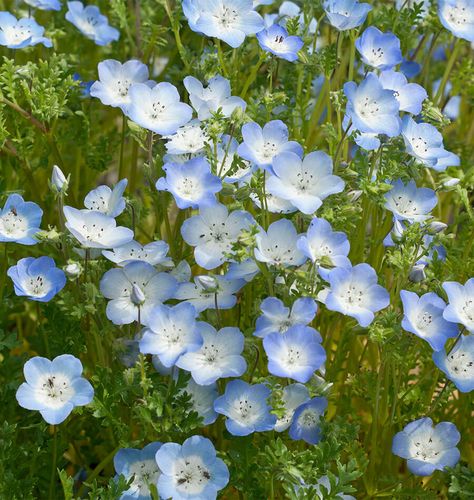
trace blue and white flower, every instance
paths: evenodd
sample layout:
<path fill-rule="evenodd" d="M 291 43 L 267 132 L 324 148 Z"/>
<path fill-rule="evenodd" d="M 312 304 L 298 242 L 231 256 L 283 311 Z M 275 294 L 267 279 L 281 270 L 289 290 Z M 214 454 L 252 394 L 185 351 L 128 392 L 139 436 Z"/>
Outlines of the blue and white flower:
<path fill-rule="evenodd" d="M 87 194 L 84 201 L 84 206 L 90 210 L 100 212 L 110 217 L 114 218 L 121 214 L 125 210 L 126 202 L 123 194 L 126 188 L 128 181 L 127 179 L 122 179 L 112 189 L 105 185 L 98 186 Z"/>
<path fill-rule="evenodd" d="M 292 422 L 289 431 L 290 438 L 294 440 L 303 440 L 310 444 L 316 444 L 321 440 L 320 420 L 326 410 L 328 403 L 326 398 L 322 397 L 315 397 L 299 406 L 294 413 Z"/>
<path fill-rule="evenodd" d="M 300 383 L 294 383 L 284 387 L 282 393 L 282 401 L 284 405 L 284 415 L 278 419 L 275 425 L 275 431 L 282 432 L 290 427 L 295 410 L 301 405 L 309 401 L 310 397 L 309 392 L 306 386 Z"/>
<path fill-rule="evenodd" d="M 474 278 L 470 278 L 464 285 L 456 282 L 446 282 L 442 285 L 448 297 L 449 303 L 443 313 L 443 317 L 448 321 L 462 324 L 469 332 L 474 333 Z"/>
<path fill-rule="evenodd" d="M 24 0 L 25 3 L 35 8 L 42 10 L 53 10 L 57 11 L 61 10 L 61 1 L 59 0 Z"/>
<path fill-rule="evenodd" d="M 415 83 L 408 83 L 407 79 L 403 73 L 390 70 L 381 72 L 379 79 L 384 89 L 392 90 L 396 99 L 399 103 L 399 107 L 400 111 L 405 111 L 417 116 L 421 111 L 423 102 L 427 97 L 427 92 L 422 86 Z"/>
<path fill-rule="evenodd" d="M 164 241 L 160 240 L 143 245 L 136 241 L 133 240 L 128 243 L 119 247 L 103 251 L 102 255 L 112 262 L 121 267 L 135 261 L 141 261 L 156 266 L 171 267 L 173 264 L 171 258 L 167 256 L 169 249 L 169 245 Z"/>
<path fill-rule="evenodd" d="M 21 196 L 17 194 L 12 194 L 8 197 L 4 207 L 0 211 L 0 242 L 13 242 L 25 245 L 34 245 L 39 242 L 34 236 L 39 232 L 43 213 L 40 207 L 35 202 L 25 202 Z"/>
<path fill-rule="evenodd" d="M 286 60 L 290 62 L 295 62 L 298 58 L 298 52 L 303 48 L 304 42 L 299 36 L 289 36 L 285 28 L 274 23 L 272 26 L 257 33 L 257 38 L 262 49 L 278 57 Z"/>
<path fill-rule="evenodd" d="M 369 26 L 356 41 L 355 45 L 361 56 L 363 62 L 369 66 L 379 70 L 389 70 L 403 61 L 400 45 L 400 40 L 392 33 L 384 33 L 373 26 Z"/>
<path fill-rule="evenodd" d="M 372 9 L 371 5 L 367 3 L 360 3 L 356 0 L 326 0 L 323 5 L 326 15 L 331 25 L 340 31 L 343 31 L 353 29 L 361 25 L 365 22 L 367 15 Z"/>
<path fill-rule="evenodd" d="M 218 416 L 214 409 L 214 401 L 219 395 L 216 383 L 208 385 L 199 385 L 192 379 L 190 379 L 184 390 L 191 398 L 192 410 L 196 412 L 203 420 L 203 425 L 209 425 L 215 422 Z"/>
<path fill-rule="evenodd" d="M 470 42 L 474 42 L 474 4 L 473 0 L 439 0 L 438 5 L 438 14 L 440 21 L 444 27 L 453 33 L 454 36 L 464 39 Z"/>
<path fill-rule="evenodd" d="M 204 152 L 206 144 L 210 142 L 210 139 L 203 128 L 199 120 L 191 120 L 191 121 L 177 130 L 176 133 L 166 137 L 167 141 L 165 145 L 167 151 L 167 155 L 196 155 Z"/>
<path fill-rule="evenodd" d="M 5 11 L 0 11 L 0 46 L 4 46 L 10 49 L 21 49 L 30 46 L 41 44 L 48 48 L 52 47 L 52 40 L 43 36 L 45 28 L 41 26 L 32 18 L 24 18 L 18 19 L 10 13 Z"/>

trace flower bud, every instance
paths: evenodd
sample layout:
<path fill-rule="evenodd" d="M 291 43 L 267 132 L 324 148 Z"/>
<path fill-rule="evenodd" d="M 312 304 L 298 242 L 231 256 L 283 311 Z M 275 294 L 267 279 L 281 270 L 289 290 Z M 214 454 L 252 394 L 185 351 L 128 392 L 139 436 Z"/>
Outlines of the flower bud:
<path fill-rule="evenodd" d="M 202 276 L 197 276 L 195 279 L 196 283 L 200 285 L 206 292 L 214 293 L 217 292 L 218 286 L 218 282 L 216 278 L 212 276 L 204 275 L 200 275 Z"/>
<path fill-rule="evenodd" d="M 431 234 L 436 234 L 441 232 L 445 230 L 448 226 L 444 223 L 440 221 L 434 221 L 429 224 L 429 225 L 428 229 Z"/>
<path fill-rule="evenodd" d="M 143 292 L 139 286 L 135 284 L 133 284 L 132 288 L 132 292 L 130 296 L 131 301 L 136 305 L 138 306 L 142 305 L 145 301 L 145 296 Z"/>
<path fill-rule="evenodd" d="M 51 183 L 52 189 L 59 193 L 63 192 L 63 193 L 67 191 L 68 185 L 68 180 L 60 168 L 56 165 L 54 165 L 52 170 Z"/>
<path fill-rule="evenodd" d="M 443 182 L 443 186 L 447 188 L 451 188 L 456 186 L 460 181 L 461 179 L 452 177 L 454 178 L 449 178 Z"/>
<path fill-rule="evenodd" d="M 418 283 L 426 279 L 426 275 L 424 270 L 426 266 L 423 264 L 418 264 L 413 266 L 409 274 L 409 280 L 415 283 Z"/>
<path fill-rule="evenodd" d="M 82 270 L 82 268 L 80 264 L 76 262 L 72 262 L 70 263 L 64 267 L 64 271 L 67 277 L 70 278 L 76 278 L 81 274 Z"/>

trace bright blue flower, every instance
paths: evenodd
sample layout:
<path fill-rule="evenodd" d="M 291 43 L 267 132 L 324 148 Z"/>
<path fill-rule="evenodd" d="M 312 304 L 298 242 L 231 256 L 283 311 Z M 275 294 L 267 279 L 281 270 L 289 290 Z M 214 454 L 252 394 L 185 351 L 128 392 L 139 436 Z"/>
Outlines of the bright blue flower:
<path fill-rule="evenodd" d="M 447 353 L 443 350 L 433 353 L 432 357 L 437 367 L 445 373 L 448 379 L 452 381 L 460 392 L 470 392 L 474 390 L 474 335 L 462 335 L 451 350 Z"/>
<path fill-rule="evenodd" d="M 24 0 L 25 3 L 35 8 L 43 10 L 53 10 L 57 11 L 61 10 L 61 4 L 60 0 Z"/>
<path fill-rule="evenodd" d="M 93 5 L 84 6 L 81 1 L 67 1 L 68 11 L 65 17 L 70 22 L 85 36 L 93 41 L 96 45 L 103 46 L 107 45 L 113 41 L 117 41 L 120 36 L 119 30 L 109 26 L 107 17 L 101 14 L 99 8 Z"/>
<path fill-rule="evenodd" d="M 346 115 L 352 122 L 354 128 L 363 133 L 382 134 L 392 137 L 399 135 L 401 128 L 401 121 L 399 115 L 399 104 L 392 91 L 384 89 L 377 76 L 373 73 L 369 73 L 359 86 L 354 82 L 348 82 L 344 84 L 344 92 L 348 100 L 346 108 Z"/>
<path fill-rule="evenodd" d="M 127 263 L 123 268 L 116 268 L 108 270 L 103 276 L 100 282 L 100 290 L 104 297 L 110 300 L 107 305 L 106 314 L 109 320 L 118 325 L 129 324 L 140 319 L 141 324 L 146 324 L 149 317 L 154 307 L 173 297 L 177 289 L 178 285 L 174 277 L 168 274 L 159 272 L 151 265 L 142 261 Z"/>
<path fill-rule="evenodd" d="M 184 390 L 191 398 L 192 410 L 196 412 L 203 420 L 203 425 L 209 425 L 215 422 L 218 416 L 214 409 L 214 401 L 219 395 L 216 383 L 208 385 L 199 385 L 192 379 L 190 379 Z"/>
<path fill-rule="evenodd" d="M 471 278 L 463 285 L 457 282 L 446 282 L 442 285 L 448 297 L 449 304 L 444 311 L 443 315 L 446 320 L 455 323 L 462 323 L 470 333 L 474 332 L 474 278 Z"/>
<path fill-rule="evenodd" d="M 215 411 L 228 417 L 225 421 L 226 428 L 232 435 L 241 436 L 245 436 L 255 432 L 269 431 L 273 429 L 276 422 L 276 416 L 270 413 L 271 407 L 267 404 L 267 400 L 271 394 L 270 389 L 263 384 L 259 384 L 251 385 L 239 379 L 227 383 L 224 394 L 216 399 L 214 405 Z"/>
<path fill-rule="evenodd" d="M 320 420 L 326 410 L 328 403 L 326 398 L 322 397 L 315 397 L 299 406 L 294 413 L 292 422 L 289 431 L 290 438 L 294 440 L 303 440 L 310 444 L 318 444 L 321 438 Z"/>
<path fill-rule="evenodd" d="M 237 240 L 241 232 L 249 228 L 253 222 L 253 218 L 247 211 L 234 211 L 229 214 L 226 206 L 221 204 L 217 204 L 209 207 L 201 207 L 198 215 L 193 216 L 183 222 L 181 229 L 181 233 L 185 242 L 190 245 L 195 247 L 194 252 L 196 263 L 205 269 L 210 270 L 216 268 L 230 259 L 224 255 L 232 252 L 232 246 Z"/>
<path fill-rule="evenodd" d="M 247 123 L 243 125 L 242 130 L 243 143 L 238 148 L 237 152 L 243 158 L 262 168 L 270 168 L 273 160 L 278 154 L 285 152 L 291 152 L 301 157 L 303 156 L 303 149 L 300 144 L 294 141 L 288 141 L 288 127 L 280 120 L 274 120 L 265 124 L 263 128 L 254 122 Z"/>
<path fill-rule="evenodd" d="M 126 188 L 128 181 L 127 179 L 123 179 L 114 186 L 113 190 L 105 185 L 101 185 L 89 192 L 84 199 L 84 206 L 90 210 L 100 212 L 110 217 L 116 217 L 122 213 L 125 210 L 126 204 L 123 194 Z"/>
<path fill-rule="evenodd" d="M 20 406 L 29 410 L 38 410 L 46 422 L 52 425 L 59 424 L 65 420 L 72 411 L 75 406 L 83 406 L 88 404 L 93 400 L 94 390 L 90 383 L 81 377 L 83 369 L 80 360 L 69 354 L 63 354 L 51 360 L 37 356 L 27 361 L 24 366 L 23 370 L 26 382 L 20 385 L 16 393 L 16 398 Z"/>
<path fill-rule="evenodd" d="M 388 70 L 401 63 L 403 59 L 400 47 L 400 40 L 392 33 L 384 33 L 373 26 L 369 26 L 356 41 L 355 45 L 364 63 L 373 68 L 381 70 Z"/>
<path fill-rule="evenodd" d="M 229 480 L 229 470 L 223 461 L 216 457 L 216 451 L 211 441 L 204 437 L 195 435 L 185 440 L 183 444 L 169 443 L 163 444 L 156 454 L 155 458 L 161 473 L 158 482 L 158 491 L 160 498 L 176 500 L 215 500 L 218 492 L 226 486 Z"/>
<path fill-rule="evenodd" d="M 365 3 L 360 3 L 356 0 L 326 0 L 323 5 L 328 19 L 331 25 L 340 31 L 350 30 L 359 26 L 365 22 L 368 12 L 372 10 L 371 4 Z"/>
<path fill-rule="evenodd" d="M 183 164 L 178 164 L 168 163 L 163 166 L 166 176 L 159 178 L 155 185 L 158 191 L 167 191 L 173 194 L 176 204 L 181 209 L 190 208 L 196 208 L 206 206 L 214 206 L 217 204 L 215 193 L 219 192 L 222 188 L 221 179 L 211 173 L 210 164 L 206 158 L 196 157 Z"/>
<path fill-rule="evenodd" d="M 48 302 L 58 293 L 63 289 L 66 283 L 66 278 L 65 274 L 61 269 L 57 268 L 53 259 L 49 257 L 44 256 L 37 258 L 31 257 L 20 259 L 15 266 L 9 267 L 7 274 L 12 280 L 14 284 L 14 288 L 16 296 L 25 296 L 31 300 L 42 302 Z"/>
<path fill-rule="evenodd" d="M 429 218 L 432 210 L 436 205 L 438 200 L 436 194 L 432 189 L 426 188 L 417 188 L 415 181 L 413 179 L 406 184 L 400 179 L 393 184 L 392 189 L 385 194 L 385 208 L 392 212 L 395 218 L 399 220 L 406 220 L 411 223 L 416 222 L 422 222 Z"/>
<path fill-rule="evenodd" d="M 460 453 L 456 446 L 461 437 L 455 425 L 449 422 L 442 422 L 434 426 L 431 418 L 423 417 L 408 424 L 403 430 L 394 436 L 392 444 L 392 453 L 407 460 L 408 469 L 414 474 L 420 476 L 429 476 L 436 470 L 442 470 L 446 467 L 454 467 L 459 460 Z"/>
<path fill-rule="evenodd" d="M 52 47 L 52 40 L 43 36 L 45 28 L 41 26 L 32 18 L 26 18 L 18 19 L 10 13 L 5 11 L 0 11 L 0 46 L 4 46 L 10 49 L 19 49 L 40 44 L 40 43 L 49 48 Z"/>
<path fill-rule="evenodd" d="M 408 83 L 407 79 L 403 73 L 398 72 L 391 70 L 381 72 L 379 79 L 384 89 L 392 90 L 399 104 L 400 111 L 405 111 L 416 115 L 421 112 L 423 102 L 427 97 L 427 93 L 423 87 L 415 83 Z"/>
<path fill-rule="evenodd" d="M 298 383 L 294 383 L 284 387 L 282 391 L 282 401 L 284 405 L 284 413 L 282 417 L 278 419 L 275 425 L 275 431 L 282 432 L 288 428 L 291 424 L 295 410 L 302 404 L 310 400 L 309 392 L 305 385 Z"/>
<path fill-rule="evenodd" d="M 17 194 L 12 194 L 8 197 L 4 207 L 0 211 L 0 242 L 13 242 L 25 245 L 35 245 L 39 241 L 33 237 L 39 232 L 43 213 L 40 207 L 35 202 L 25 202 L 21 196 Z"/>
<path fill-rule="evenodd" d="M 336 311 L 355 318 L 362 327 L 366 327 L 371 324 L 374 318 L 374 313 L 388 306 L 390 302 L 389 294 L 386 289 L 377 284 L 377 275 L 374 269 L 368 264 L 362 263 L 353 267 L 341 268 L 335 268 L 328 272 L 325 279 L 330 283 L 330 289 L 325 301 L 325 305 L 329 310 Z"/>
<path fill-rule="evenodd" d="M 234 48 L 239 47 L 244 41 L 246 36 L 257 33 L 264 28 L 264 23 L 262 17 L 253 8 L 253 0 L 217 0 L 213 1 L 197 0 L 183 0 L 183 11 L 188 20 L 191 30 L 222 40 Z"/>
<path fill-rule="evenodd" d="M 291 326 L 300 325 L 306 326 L 316 317 L 317 305 L 313 298 L 305 297 L 297 299 L 290 308 L 284 306 L 283 302 L 275 297 L 267 297 L 261 302 L 260 307 L 263 314 L 257 318 L 254 336 L 264 338 L 271 333 L 285 333 Z M 317 341 L 321 342 L 321 338 Z"/>
<path fill-rule="evenodd" d="M 404 314 L 402 325 L 403 329 L 414 334 L 428 342 L 434 351 L 438 351 L 442 350 L 448 338 L 456 337 L 458 333 L 458 329 L 456 325 L 447 321 L 443 318 L 443 312 L 446 306 L 445 302 L 435 293 L 426 293 L 420 297 L 415 293 L 404 290 L 401 290 L 400 295 L 403 304 Z"/>
<path fill-rule="evenodd" d="M 142 261 L 155 266 L 159 266 L 168 267 L 172 266 L 172 262 L 171 258 L 167 256 L 169 249 L 169 245 L 164 241 L 159 240 L 142 246 L 139 242 L 133 240 L 126 244 L 111 250 L 104 250 L 102 253 L 107 259 L 122 267 L 131 262 L 136 261 Z"/>
<path fill-rule="evenodd" d="M 440 21 L 444 27 L 453 33 L 454 36 L 464 39 L 470 42 L 474 42 L 474 0 L 438 0 L 438 14 Z"/>
<path fill-rule="evenodd" d="M 94 81 L 87 81 L 83 80 L 81 75 L 78 73 L 74 73 L 73 76 L 73 80 L 78 83 L 81 90 L 81 97 L 83 98 L 87 98 L 91 97 L 90 94 L 90 90 L 92 86 L 94 83 Z"/>
<path fill-rule="evenodd" d="M 293 62 L 298 59 L 298 53 L 302 48 L 304 44 L 303 40 L 297 36 L 289 36 L 285 28 L 274 23 L 272 26 L 257 33 L 257 39 L 262 49 L 280 58 Z"/>
<path fill-rule="evenodd" d="M 302 383 L 307 383 L 316 370 L 320 368 L 324 363 L 326 359 L 326 354 L 324 349 L 321 345 L 321 335 L 317 332 L 312 332 L 310 328 L 301 325 L 297 325 L 289 328 L 286 332 L 282 333 L 277 332 L 268 334 L 263 340 L 263 346 L 268 358 L 268 371 L 277 377 L 290 378 Z"/>
<path fill-rule="evenodd" d="M 151 499 L 150 489 L 150 485 L 157 485 L 160 472 L 154 456 L 163 443 L 158 442 L 154 442 L 147 445 L 142 449 L 126 448 L 121 449 L 114 455 L 114 467 L 117 475 L 123 475 L 127 481 L 132 479 L 129 489 L 122 493 L 118 500 L 146 500 Z"/>

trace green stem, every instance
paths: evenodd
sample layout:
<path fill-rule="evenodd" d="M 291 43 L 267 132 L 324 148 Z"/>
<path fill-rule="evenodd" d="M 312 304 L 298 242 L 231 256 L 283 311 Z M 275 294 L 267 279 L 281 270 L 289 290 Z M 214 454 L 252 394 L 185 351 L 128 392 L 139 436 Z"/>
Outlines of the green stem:
<path fill-rule="evenodd" d="M 461 39 L 457 39 L 454 45 L 453 50 L 449 59 L 446 65 L 444 73 L 440 84 L 437 92 L 434 98 L 433 102 L 438 105 L 443 95 L 445 87 L 458 55 L 461 48 Z"/>
<path fill-rule="evenodd" d="M 122 117 L 121 141 L 120 146 L 119 168 L 118 179 L 122 179 L 126 176 L 124 170 L 125 170 L 124 161 L 124 154 L 125 136 L 126 132 L 127 120 L 125 114 L 123 114 Z"/>
<path fill-rule="evenodd" d="M 57 465 L 57 429 L 55 425 L 52 426 L 53 436 L 53 443 L 52 445 L 53 449 L 50 480 L 48 498 L 48 500 L 53 500 L 54 496 L 54 492 L 55 480 Z"/>
<path fill-rule="evenodd" d="M 224 77 L 228 77 L 228 72 L 226 67 L 223 53 L 220 41 L 219 39 L 216 39 L 216 44 L 218 57 L 219 63 L 220 66 Z"/>
<path fill-rule="evenodd" d="M 77 494 L 77 498 L 81 498 L 83 494 L 86 487 L 92 483 L 92 482 L 102 471 L 113 459 L 115 455 L 120 448 L 118 445 L 114 450 L 105 457 L 95 468 L 87 479 L 81 486 Z"/>
<path fill-rule="evenodd" d="M 262 54 L 257 62 L 253 67 L 252 70 L 246 80 L 242 89 L 240 96 L 243 100 L 245 98 L 247 93 L 250 86 L 255 80 L 257 76 L 259 70 L 265 59 L 265 55 L 263 54 Z"/>

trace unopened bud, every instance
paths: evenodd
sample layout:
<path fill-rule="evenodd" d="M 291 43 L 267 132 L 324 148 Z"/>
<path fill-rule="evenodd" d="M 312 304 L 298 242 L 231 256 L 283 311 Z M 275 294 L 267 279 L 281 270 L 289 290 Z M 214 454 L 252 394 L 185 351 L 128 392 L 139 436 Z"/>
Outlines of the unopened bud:
<path fill-rule="evenodd" d="M 217 292 L 218 286 L 218 282 L 216 278 L 212 276 L 204 275 L 200 275 L 202 276 L 197 276 L 195 279 L 196 283 L 200 285 L 206 292 L 214 293 Z"/>
<path fill-rule="evenodd" d="M 426 275 L 424 270 L 426 265 L 422 264 L 418 264 L 413 266 L 409 274 L 409 280 L 415 283 L 418 283 L 426 279 Z"/>
<path fill-rule="evenodd" d="M 130 296 L 131 301 L 136 305 L 138 306 L 142 305 L 145 301 L 145 296 L 143 292 L 139 286 L 135 284 L 133 284 L 132 288 L 132 292 Z"/>
<path fill-rule="evenodd" d="M 52 188 L 59 193 L 66 193 L 68 186 L 68 180 L 60 168 L 56 165 L 54 165 L 52 170 L 51 183 Z"/>
<path fill-rule="evenodd" d="M 67 277 L 71 278 L 75 278 L 79 276 L 81 274 L 82 268 L 80 264 L 75 262 L 71 262 L 73 263 L 70 263 L 64 267 L 64 271 Z"/>
<path fill-rule="evenodd" d="M 430 223 L 428 229 L 430 233 L 435 234 L 439 233 L 443 231 L 448 227 L 447 224 L 444 223 L 440 221 L 434 221 Z"/>
<path fill-rule="evenodd" d="M 462 179 L 456 178 L 450 178 L 443 182 L 443 186 L 447 188 L 451 188 L 456 186 L 460 181 Z"/>

